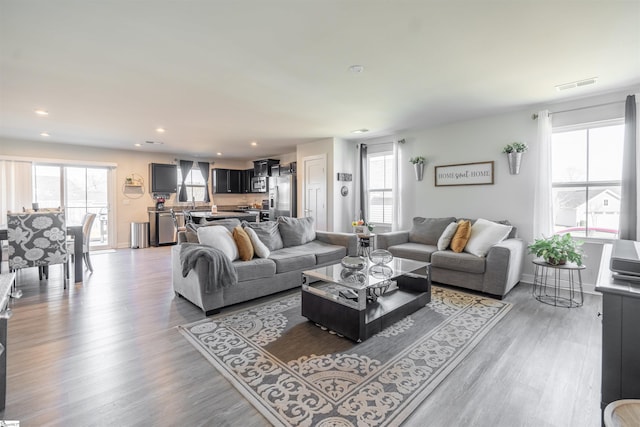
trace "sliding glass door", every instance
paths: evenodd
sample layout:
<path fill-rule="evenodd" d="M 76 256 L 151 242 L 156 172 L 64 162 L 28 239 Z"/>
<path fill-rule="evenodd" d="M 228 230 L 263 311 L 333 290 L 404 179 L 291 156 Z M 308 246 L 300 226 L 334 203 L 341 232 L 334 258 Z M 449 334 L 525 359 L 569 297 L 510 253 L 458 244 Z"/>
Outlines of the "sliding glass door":
<path fill-rule="evenodd" d="M 34 199 L 41 208 L 53 208 L 65 206 L 67 224 L 81 224 L 86 213 L 95 213 L 97 216 L 92 228 L 90 236 L 91 248 L 109 247 L 109 225 L 110 219 L 109 198 L 109 186 L 111 169 L 107 167 L 94 167 L 36 164 L 33 168 L 33 189 Z"/>

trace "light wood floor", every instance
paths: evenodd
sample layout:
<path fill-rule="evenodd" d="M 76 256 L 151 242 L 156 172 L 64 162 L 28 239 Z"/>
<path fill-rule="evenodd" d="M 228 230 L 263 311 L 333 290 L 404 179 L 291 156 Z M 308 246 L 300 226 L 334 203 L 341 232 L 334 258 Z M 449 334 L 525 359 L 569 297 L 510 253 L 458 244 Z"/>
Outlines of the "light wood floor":
<path fill-rule="evenodd" d="M 38 281 L 36 268 L 21 271 L 19 279 L 24 298 L 12 302 L 14 316 L 9 320 L 7 398 L 6 408 L 0 419 L 20 420 L 21 427 L 54 425 L 75 426 L 266 426 L 267 422 L 179 333 L 174 327 L 203 318 L 201 311 L 183 299 L 176 299 L 171 288 L 169 251 L 167 247 L 119 251 L 92 255 L 94 274 L 88 274 L 84 283 L 63 290 L 61 269 L 51 267 L 49 283 Z M 601 308 L 601 297 L 586 295 L 585 307 L 575 309 L 554 308 L 534 301 L 528 284 L 519 284 L 505 299 L 514 304 L 513 309 L 421 405 L 404 425 L 437 427 L 466 426 L 497 427 L 532 426 L 599 426 L 601 323 L 597 315 Z"/>

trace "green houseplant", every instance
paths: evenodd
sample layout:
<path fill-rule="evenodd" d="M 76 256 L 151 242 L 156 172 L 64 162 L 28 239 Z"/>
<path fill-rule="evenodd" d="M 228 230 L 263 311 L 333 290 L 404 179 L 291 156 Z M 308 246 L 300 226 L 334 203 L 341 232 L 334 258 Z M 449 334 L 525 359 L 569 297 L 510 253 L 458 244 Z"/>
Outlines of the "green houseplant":
<path fill-rule="evenodd" d="M 582 265 L 583 252 L 581 246 L 583 242 L 574 240 L 569 233 L 562 235 L 554 235 L 548 238 L 537 239 L 531 244 L 528 247 L 530 253 L 545 260 L 548 264 L 555 265 L 564 265 L 567 261 L 576 263 L 578 265 Z"/>
<path fill-rule="evenodd" d="M 424 168 L 426 160 L 425 157 L 421 156 L 417 156 L 415 157 L 411 157 L 408 161 L 414 165 L 414 167 L 416 178 L 416 180 L 421 181 L 422 181 L 424 172 Z"/>
<path fill-rule="evenodd" d="M 508 144 L 504 147 L 502 152 L 505 153 L 523 153 L 527 151 L 528 150 L 528 146 L 526 143 L 514 142 L 510 144 Z"/>
<path fill-rule="evenodd" d="M 528 147 L 526 143 L 516 142 L 507 145 L 503 148 L 502 152 L 507 154 L 508 161 L 510 174 L 515 175 L 519 174 L 520 167 L 523 153 L 527 151 Z"/>

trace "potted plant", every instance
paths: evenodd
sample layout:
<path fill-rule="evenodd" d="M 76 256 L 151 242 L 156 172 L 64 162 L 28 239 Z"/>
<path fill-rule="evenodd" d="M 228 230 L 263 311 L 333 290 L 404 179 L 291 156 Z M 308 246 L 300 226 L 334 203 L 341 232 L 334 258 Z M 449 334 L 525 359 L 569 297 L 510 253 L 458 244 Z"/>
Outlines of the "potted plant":
<path fill-rule="evenodd" d="M 424 165 L 426 160 L 425 157 L 421 156 L 417 156 L 415 157 L 411 157 L 408 161 L 414 165 L 414 167 L 417 181 L 421 181 L 423 179 Z"/>
<path fill-rule="evenodd" d="M 521 162 L 522 154 L 528 150 L 528 145 L 525 143 L 518 142 L 514 142 L 506 145 L 503 149 L 502 152 L 507 154 L 509 164 L 509 168 L 510 174 L 518 174 L 519 172 Z"/>
<path fill-rule="evenodd" d="M 526 143 L 514 142 L 510 144 L 508 144 L 504 147 L 502 152 L 507 154 L 512 153 L 523 153 L 527 151 L 528 150 L 528 146 Z"/>
<path fill-rule="evenodd" d="M 567 262 L 573 262 L 579 266 L 582 265 L 583 252 L 581 246 L 583 242 L 574 240 L 569 233 L 562 235 L 554 235 L 548 238 L 536 239 L 533 243 L 528 246 L 529 253 L 533 254 L 538 257 L 543 258 L 549 265 L 563 265 Z"/>

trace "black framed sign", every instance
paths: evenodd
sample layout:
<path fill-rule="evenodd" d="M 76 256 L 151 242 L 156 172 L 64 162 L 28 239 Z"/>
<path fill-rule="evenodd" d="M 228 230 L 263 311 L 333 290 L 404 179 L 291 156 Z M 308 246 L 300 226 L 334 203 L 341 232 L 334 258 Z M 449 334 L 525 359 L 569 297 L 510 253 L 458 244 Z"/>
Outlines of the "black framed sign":
<path fill-rule="evenodd" d="M 488 161 L 486 162 L 480 162 L 459 164 L 438 166 L 435 167 L 435 186 L 448 186 L 471 185 L 485 185 L 494 184 L 494 161 Z"/>

